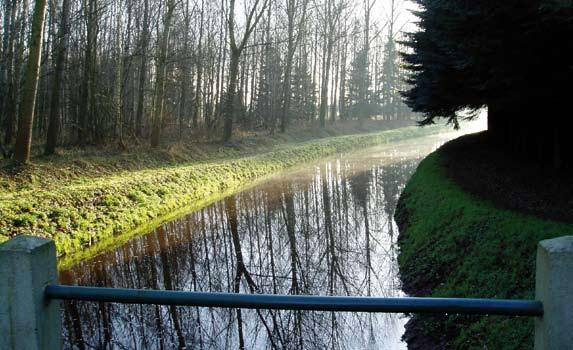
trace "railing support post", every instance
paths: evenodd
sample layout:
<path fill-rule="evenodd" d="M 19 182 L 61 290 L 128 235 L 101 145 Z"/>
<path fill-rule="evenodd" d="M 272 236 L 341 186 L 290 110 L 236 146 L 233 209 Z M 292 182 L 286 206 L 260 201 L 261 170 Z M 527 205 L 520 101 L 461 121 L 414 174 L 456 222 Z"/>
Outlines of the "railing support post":
<path fill-rule="evenodd" d="M 570 349 L 573 344 L 573 236 L 565 236 L 557 238 L 541 241 L 537 249 L 536 283 L 536 299 L 543 303 L 544 315 L 535 320 L 535 350 L 551 350 Z"/>
<path fill-rule="evenodd" d="M 47 300 L 44 295 L 44 289 L 48 284 L 57 283 L 56 251 L 54 242 L 46 239 L 28 236 L 18 236 L 0 245 L 0 349 L 36 350 L 45 349 L 58 349 L 62 348 L 61 333 L 60 302 Z"/>

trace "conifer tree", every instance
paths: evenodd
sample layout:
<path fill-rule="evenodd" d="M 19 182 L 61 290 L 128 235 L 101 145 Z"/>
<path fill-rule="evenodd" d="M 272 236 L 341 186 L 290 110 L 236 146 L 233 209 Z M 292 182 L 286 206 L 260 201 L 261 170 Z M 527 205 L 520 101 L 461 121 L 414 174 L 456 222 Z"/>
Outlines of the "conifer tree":
<path fill-rule="evenodd" d="M 473 118 L 477 113 L 461 114 L 462 111 L 475 112 L 485 105 L 488 109 L 488 132 L 501 146 L 538 162 L 549 162 L 558 167 L 572 163 L 572 141 L 563 125 L 569 108 L 570 83 L 573 79 L 573 66 L 569 55 L 564 53 L 573 51 L 573 26 L 572 5 L 568 2 L 553 0 L 517 0 L 494 2 L 482 0 L 469 2 L 456 0 L 416 0 L 422 10 L 418 12 L 420 31 L 410 35 L 407 44 L 413 49 L 413 53 L 404 56 L 412 75 L 410 81 L 412 88 L 405 93 L 408 105 L 415 111 L 424 113 L 423 125 L 432 123 L 438 118 L 445 118 L 456 126 L 459 118 Z"/>
<path fill-rule="evenodd" d="M 316 113 L 316 87 L 313 85 L 310 66 L 306 59 L 299 57 L 293 76 L 292 97 L 291 108 L 293 116 L 301 120 L 309 120 L 313 119 Z"/>
<path fill-rule="evenodd" d="M 384 48 L 384 58 L 382 70 L 382 86 L 381 95 L 382 113 L 385 119 L 389 120 L 393 120 L 397 118 L 397 108 L 401 98 L 399 97 L 398 88 L 399 78 L 397 74 L 397 54 L 394 40 L 390 34 Z"/>
<path fill-rule="evenodd" d="M 349 83 L 350 114 L 359 120 L 363 120 L 369 117 L 372 113 L 372 107 L 370 104 L 370 99 L 368 85 L 365 86 L 365 81 L 369 82 L 370 78 L 368 68 L 367 52 L 362 48 L 356 53 L 351 65 L 351 69 Z"/>

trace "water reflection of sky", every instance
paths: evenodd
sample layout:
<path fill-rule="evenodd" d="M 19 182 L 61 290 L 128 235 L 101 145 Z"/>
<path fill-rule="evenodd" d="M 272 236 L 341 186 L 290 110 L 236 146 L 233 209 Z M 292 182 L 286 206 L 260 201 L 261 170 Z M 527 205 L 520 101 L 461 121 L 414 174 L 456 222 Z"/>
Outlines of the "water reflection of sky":
<path fill-rule="evenodd" d="M 421 157 L 437 147 L 445 138 L 433 136 L 420 140 L 383 146 L 307 165 L 273 178 L 258 186 L 227 198 L 172 222 L 165 224 L 146 235 L 135 238 L 123 246 L 61 272 L 62 283 L 99 286 L 249 293 L 378 296 L 402 296 L 396 262 L 397 229 L 393 217 L 397 198 Z M 181 307 L 128 305 L 74 302 L 64 304 L 65 347 L 81 349 L 161 349 L 184 348 L 211 349 L 302 349 L 406 349 L 400 339 L 406 319 L 403 315 L 220 309 Z"/>

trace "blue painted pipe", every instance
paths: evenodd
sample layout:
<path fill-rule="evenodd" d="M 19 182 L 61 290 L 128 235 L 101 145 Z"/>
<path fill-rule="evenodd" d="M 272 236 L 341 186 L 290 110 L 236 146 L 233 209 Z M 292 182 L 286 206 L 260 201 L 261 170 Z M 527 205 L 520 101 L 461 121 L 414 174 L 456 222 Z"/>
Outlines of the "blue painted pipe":
<path fill-rule="evenodd" d="M 368 312 L 395 313 L 417 313 L 500 315 L 513 316 L 543 316 L 543 306 L 541 302 L 528 300 L 478 299 L 466 298 L 419 298 L 415 297 L 393 298 L 367 297 L 288 295 L 214 293 L 154 290 L 90 287 L 59 285 L 50 285 L 45 288 L 45 296 L 50 299 L 73 300 L 135 304 L 179 305 L 186 306 L 236 308 L 251 309 L 301 310 L 318 311 Z"/>

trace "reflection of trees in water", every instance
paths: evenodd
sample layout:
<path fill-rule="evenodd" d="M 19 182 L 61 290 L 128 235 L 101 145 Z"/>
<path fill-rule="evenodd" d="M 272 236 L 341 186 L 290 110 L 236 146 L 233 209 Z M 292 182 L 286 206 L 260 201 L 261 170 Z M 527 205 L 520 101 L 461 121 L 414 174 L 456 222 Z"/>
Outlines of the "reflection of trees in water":
<path fill-rule="evenodd" d="M 225 199 L 176 221 L 164 225 L 148 235 L 137 238 L 113 252 L 107 253 L 61 274 L 62 282 L 100 286 L 250 293 L 395 296 L 400 293 L 395 267 L 395 230 L 392 217 L 398 194 L 417 163 L 412 161 L 372 168 L 366 172 L 355 173 L 352 163 L 333 161 L 325 164 L 306 180 L 288 181 L 276 180 L 270 183 Z M 100 348 L 159 349 L 186 348 L 210 349 L 261 348 L 293 349 L 306 348 L 384 348 L 385 335 L 397 332 L 401 322 L 396 315 L 198 308 L 189 307 L 78 303 L 65 303 L 64 317 L 66 346 L 81 349 Z"/>

